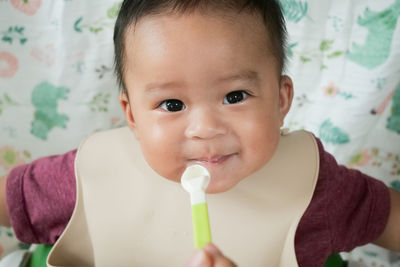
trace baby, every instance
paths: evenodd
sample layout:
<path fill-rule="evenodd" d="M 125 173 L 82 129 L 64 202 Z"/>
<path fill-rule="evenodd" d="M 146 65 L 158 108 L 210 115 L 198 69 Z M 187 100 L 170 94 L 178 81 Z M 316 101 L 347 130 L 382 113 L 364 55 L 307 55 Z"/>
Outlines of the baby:
<path fill-rule="evenodd" d="M 371 242 L 400 252 L 400 193 L 361 173 L 338 165 L 331 155 L 325 152 L 320 141 L 306 132 L 285 136 L 280 129 L 293 99 L 293 85 L 290 78 L 282 74 L 285 63 L 285 24 L 279 4 L 276 0 L 253 1 L 237 0 L 216 1 L 208 0 L 171 0 L 167 1 L 125 0 L 121 7 L 114 33 L 116 71 L 121 87 L 120 102 L 129 128 L 99 134 L 88 139 L 77 152 L 40 159 L 30 164 L 15 168 L 1 184 L 2 198 L 7 195 L 7 207 L 3 199 L 0 212 L 2 225 L 11 224 L 20 240 L 33 243 L 54 243 L 65 229 L 77 201 L 74 214 L 53 257 L 62 265 L 66 264 L 61 254 L 73 251 L 67 241 L 79 229 L 86 233 L 82 243 L 87 242 L 87 258 L 77 257 L 74 263 L 103 266 L 119 260 L 121 266 L 136 264 L 140 266 L 164 263 L 171 267 L 190 255 L 191 245 L 186 243 L 191 237 L 186 230 L 188 220 L 190 225 L 190 207 L 184 208 L 188 201 L 178 183 L 187 166 L 198 164 L 205 166 L 212 176 L 208 187 L 211 227 L 216 243 L 234 262 L 249 266 L 285 266 L 286 256 L 294 252 L 298 266 L 322 266 L 329 254 L 350 249 Z M 211 244 L 204 251 L 206 258 L 221 254 Z M 113 238 L 129 246 L 125 252 L 122 244 L 116 253 Z M 78 191 L 75 191 L 75 171 L 77 178 Z"/>

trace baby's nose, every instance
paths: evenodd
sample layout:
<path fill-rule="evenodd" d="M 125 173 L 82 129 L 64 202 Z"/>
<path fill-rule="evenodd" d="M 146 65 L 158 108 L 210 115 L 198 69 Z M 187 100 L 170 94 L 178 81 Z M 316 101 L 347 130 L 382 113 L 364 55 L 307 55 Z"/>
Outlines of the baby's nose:
<path fill-rule="evenodd" d="M 188 125 L 185 132 L 186 137 L 192 139 L 211 139 L 217 136 L 227 134 L 227 127 L 224 120 L 218 112 L 214 110 L 210 109 L 198 109 L 191 112 L 189 119 Z"/>

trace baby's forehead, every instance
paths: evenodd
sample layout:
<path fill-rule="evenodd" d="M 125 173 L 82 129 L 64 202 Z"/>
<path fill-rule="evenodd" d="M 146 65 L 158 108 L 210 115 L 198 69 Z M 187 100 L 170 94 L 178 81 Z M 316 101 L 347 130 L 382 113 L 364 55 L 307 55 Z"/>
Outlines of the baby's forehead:
<path fill-rule="evenodd" d="M 128 33 L 126 38 L 125 73 L 125 81 L 128 85 L 145 86 L 152 83 L 159 84 L 178 83 L 190 86 L 195 84 L 203 86 L 217 83 L 221 77 L 231 76 L 244 77 L 243 72 L 249 74 L 248 70 L 258 72 L 261 65 L 272 73 L 279 72 L 274 56 L 270 49 L 265 27 L 262 20 L 249 14 L 215 14 L 189 13 L 191 14 L 173 14 L 149 16 L 136 23 Z M 264 72 L 259 72 L 259 77 L 265 78 Z"/>
<path fill-rule="evenodd" d="M 165 27 L 166 24 L 174 24 L 175 22 L 182 21 L 186 24 L 193 25 L 198 22 L 197 18 L 200 16 L 207 19 L 205 24 L 203 19 L 204 27 L 209 27 L 211 28 L 220 27 L 222 22 L 227 25 L 237 25 L 229 28 L 248 33 L 252 33 L 258 37 L 259 44 L 265 51 L 269 50 L 272 54 L 276 54 L 272 42 L 273 36 L 270 36 L 270 32 L 261 15 L 254 12 L 239 12 L 231 10 L 214 10 L 208 11 L 195 10 L 195 11 L 180 13 L 178 12 L 168 11 L 157 14 L 152 14 L 144 16 L 128 27 L 125 34 L 124 43 L 125 48 L 127 47 L 134 46 L 136 41 L 144 35 L 155 34 L 161 33 L 155 30 L 155 27 L 150 28 L 147 26 L 160 26 Z M 174 29 L 170 29 L 170 32 L 166 31 L 165 34 L 170 36 L 181 29 L 173 25 Z M 248 42 L 254 42 L 254 39 Z"/>

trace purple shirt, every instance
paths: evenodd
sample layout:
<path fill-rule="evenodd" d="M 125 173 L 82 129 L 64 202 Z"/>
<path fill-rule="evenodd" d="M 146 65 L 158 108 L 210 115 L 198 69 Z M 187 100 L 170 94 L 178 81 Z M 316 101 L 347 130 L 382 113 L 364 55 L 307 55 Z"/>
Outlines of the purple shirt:
<path fill-rule="evenodd" d="M 385 228 L 389 216 L 390 206 L 390 200 L 388 188 L 381 182 L 358 171 L 338 165 L 333 156 L 324 151 L 321 142 L 317 139 L 320 157 L 320 170 L 315 191 L 311 201 L 299 224 L 295 238 L 295 249 L 298 262 L 300 267 L 316 267 L 322 266 L 329 255 L 334 252 L 349 251 L 356 247 L 373 241 L 378 238 Z M 65 228 L 72 214 L 75 203 L 75 186 L 74 161 L 76 154 L 75 150 L 62 155 L 42 158 L 37 160 L 32 163 L 14 168 L 8 177 L 6 193 L 9 216 L 16 235 L 22 242 L 51 244 L 55 242 Z"/>

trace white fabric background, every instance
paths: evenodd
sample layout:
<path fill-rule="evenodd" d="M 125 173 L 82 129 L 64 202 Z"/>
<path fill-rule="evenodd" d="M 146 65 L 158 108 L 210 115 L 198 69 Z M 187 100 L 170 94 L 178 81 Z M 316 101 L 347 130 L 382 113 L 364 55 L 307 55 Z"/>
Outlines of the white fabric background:
<path fill-rule="evenodd" d="M 400 0 L 350 0 L 346 1 L 320 0 L 282 0 L 290 36 L 289 43 L 290 61 L 286 72 L 294 79 L 295 89 L 294 103 L 285 124 L 291 129 L 308 129 L 321 138 L 325 146 L 341 163 L 361 170 L 383 181 L 389 186 L 400 189 Z M 65 152 L 78 146 L 80 141 L 91 132 L 123 125 L 123 116 L 117 101 L 118 91 L 112 69 L 113 61 L 112 30 L 120 0 L 79 1 L 75 0 L 57 0 L 51 1 L 31 0 L 26 3 L 22 0 L 0 0 L 0 177 L 5 175 L 16 165 L 30 162 L 38 157 Z M 400 266 L 400 256 L 370 245 L 354 251 L 347 256 L 368 266 Z M 0 228 L 0 254 L 4 255 L 21 246 L 15 239 L 11 229 Z"/>

